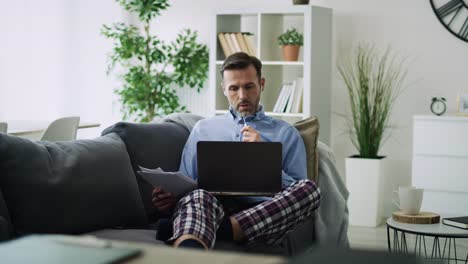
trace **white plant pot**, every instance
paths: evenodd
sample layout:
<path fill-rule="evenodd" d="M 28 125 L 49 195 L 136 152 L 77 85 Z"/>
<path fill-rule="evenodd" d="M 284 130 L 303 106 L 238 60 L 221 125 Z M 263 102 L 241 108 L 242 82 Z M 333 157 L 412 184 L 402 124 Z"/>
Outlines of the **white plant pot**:
<path fill-rule="evenodd" d="M 371 159 L 352 157 L 348 157 L 346 160 L 346 179 L 347 187 L 350 193 L 348 201 L 349 215 L 349 224 L 356 226 L 376 227 L 382 223 L 383 188 L 384 168 L 385 158 L 379 159 Z"/>

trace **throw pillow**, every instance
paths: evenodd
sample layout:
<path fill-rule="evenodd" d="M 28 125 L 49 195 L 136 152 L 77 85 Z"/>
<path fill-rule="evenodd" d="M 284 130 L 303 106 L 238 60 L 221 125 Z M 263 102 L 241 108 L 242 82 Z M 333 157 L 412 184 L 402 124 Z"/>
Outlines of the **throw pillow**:
<path fill-rule="evenodd" d="M 317 179 L 318 181 L 318 164 L 319 158 L 318 156 L 317 145 L 319 130 L 319 123 L 317 117 L 311 117 L 300 121 L 294 124 L 294 126 L 299 132 L 304 142 L 306 148 L 307 160 L 307 169 L 308 179 L 312 180 L 318 184 Z"/>
<path fill-rule="evenodd" d="M 67 233 L 71 234 L 87 232 L 103 228 L 118 227 L 145 227 L 147 223 L 137 184 L 134 177 L 125 145 L 117 135 L 111 134 L 91 140 L 82 140 L 63 142 L 35 142 L 22 138 L 0 133 L 0 186 L 16 232 L 20 235 L 31 233 Z"/>
<path fill-rule="evenodd" d="M 165 171 L 170 172 L 178 171 L 182 153 L 185 143 L 189 135 L 189 131 L 183 126 L 176 123 L 169 122 L 141 124 L 137 123 L 120 122 L 102 131 L 102 134 L 115 133 L 125 142 L 135 176 L 137 180 L 141 196 L 149 222 L 155 221 L 159 216 L 151 201 L 153 187 L 137 173 L 139 166 L 152 169 L 159 167 Z"/>

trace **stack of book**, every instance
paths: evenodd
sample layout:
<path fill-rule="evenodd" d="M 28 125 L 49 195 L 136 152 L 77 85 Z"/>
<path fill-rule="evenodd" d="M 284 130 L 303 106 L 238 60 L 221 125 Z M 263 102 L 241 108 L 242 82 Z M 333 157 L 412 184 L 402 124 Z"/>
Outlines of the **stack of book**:
<path fill-rule="evenodd" d="M 253 34 L 248 32 L 219 32 L 218 35 L 218 39 L 224 54 L 227 57 L 232 54 L 236 52 L 244 52 L 252 56 L 256 56 L 256 52 L 255 45 L 253 39 Z"/>
<path fill-rule="evenodd" d="M 458 217 L 444 218 L 443 221 L 444 224 L 460 228 L 464 229 L 468 229 L 468 216 L 461 216 L 463 217 Z"/>
<path fill-rule="evenodd" d="M 282 87 L 273 109 L 273 112 L 282 113 L 298 113 L 302 112 L 301 108 L 302 108 L 303 81 L 302 76 L 290 82 L 284 83 Z"/>

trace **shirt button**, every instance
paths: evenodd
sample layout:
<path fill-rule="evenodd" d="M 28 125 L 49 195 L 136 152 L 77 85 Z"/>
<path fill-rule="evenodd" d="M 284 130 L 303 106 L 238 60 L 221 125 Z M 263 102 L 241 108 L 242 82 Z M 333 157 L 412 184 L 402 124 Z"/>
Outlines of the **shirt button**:
<path fill-rule="evenodd" d="M 236 137 L 239 137 L 239 134 L 236 134 Z"/>

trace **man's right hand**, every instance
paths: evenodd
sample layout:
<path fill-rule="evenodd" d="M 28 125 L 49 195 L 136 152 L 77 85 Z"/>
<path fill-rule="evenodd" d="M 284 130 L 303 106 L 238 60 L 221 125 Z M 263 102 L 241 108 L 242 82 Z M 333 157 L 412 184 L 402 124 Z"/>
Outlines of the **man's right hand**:
<path fill-rule="evenodd" d="M 155 208 L 161 213 L 167 213 L 174 209 L 177 199 L 171 194 L 173 193 L 165 192 L 162 188 L 158 187 L 155 187 L 152 192 L 152 203 Z"/>

